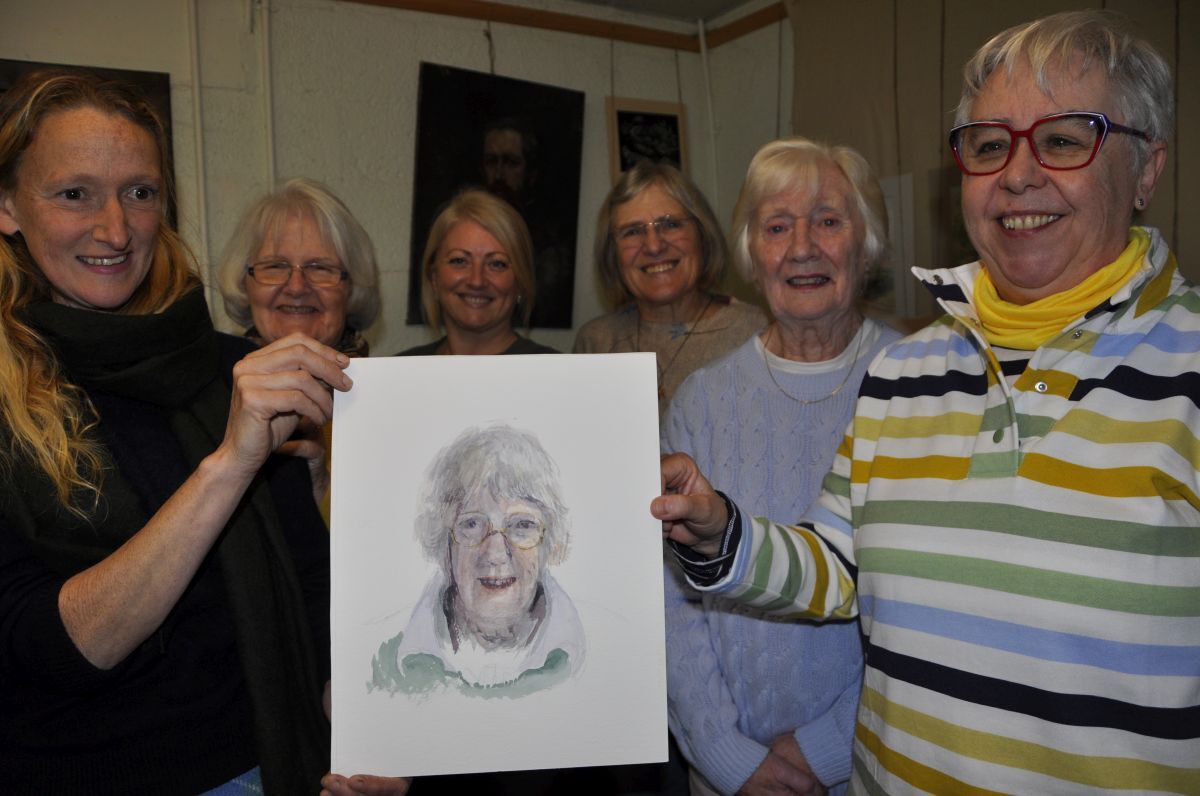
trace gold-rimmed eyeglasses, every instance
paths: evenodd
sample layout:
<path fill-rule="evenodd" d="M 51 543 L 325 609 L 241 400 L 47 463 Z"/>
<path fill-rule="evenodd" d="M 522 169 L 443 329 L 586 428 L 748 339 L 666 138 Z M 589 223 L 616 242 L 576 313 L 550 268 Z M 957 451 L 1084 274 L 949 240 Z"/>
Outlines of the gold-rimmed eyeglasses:
<path fill-rule="evenodd" d="M 268 260 L 247 265 L 246 272 L 257 283 L 266 286 L 276 286 L 285 284 L 290 280 L 293 270 L 298 270 L 307 284 L 313 287 L 331 287 L 347 279 L 349 275 L 345 269 L 335 264 L 317 261 L 300 264 L 294 264 L 281 260 Z"/>
<path fill-rule="evenodd" d="M 450 527 L 451 534 L 456 543 L 464 547 L 474 547 L 482 544 L 487 537 L 494 533 L 501 533 L 514 547 L 525 550 L 531 549 L 539 545 L 544 535 L 545 527 L 541 520 L 531 515 L 519 513 L 505 516 L 501 528 L 494 527 L 489 516 L 482 512 L 467 512 L 459 515 Z"/>

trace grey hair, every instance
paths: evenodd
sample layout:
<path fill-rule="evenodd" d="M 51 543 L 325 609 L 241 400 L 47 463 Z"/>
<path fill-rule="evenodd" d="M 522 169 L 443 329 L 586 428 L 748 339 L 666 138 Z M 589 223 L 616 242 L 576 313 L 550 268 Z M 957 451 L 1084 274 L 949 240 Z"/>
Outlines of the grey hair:
<path fill-rule="evenodd" d="M 237 228 L 221 254 L 217 271 L 218 284 L 226 311 L 235 322 L 248 328 L 252 323 L 250 306 L 245 288 L 246 266 L 267 240 L 277 238 L 288 218 L 305 214 L 313 217 L 322 236 L 334 249 L 342 266 L 349 272 L 350 291 L 347 300 L 347 324 L 360 332 L 370 326 L 380 311 L 379 277 L 374 248 L 369 236 L 342 201 L 321 183 L 307 178 L 293 178 L 279 185 L 277 189 L 258 198 L 243 214 Z"/>
<path fill-rule="evenodd" d="M 532 433 L 500 424 L 484 428 L 468 427 L 448 446 L 440 451 L 431 463 L 418 498 L 418 513 L 415 523 L 415 534 L 427 559 L 444 564 L 450 528 L 464 501 L 483 491 L 490 492 L 493 496 L 525 501 L 538 507 L 545 521 L 545 534 L 542 544 L 546 564 L 560 564 L 568 554 L 570 531 L 569 512 L 561 497 L 557 466 Z"/>
<path fill-rule="evenodd" d="M 724 277 L 728 261 L 728 247 L 719 222 L 702 192 L 688 177 L 671 164 L 642 160 L 622 174 L 605 199 L 598 214 L 594 253 L 595 265 L 603 296 L 609 306 L 615 308 L 630 302 L 634 298 L 621 277 L 619 254 L 612 224 L 613 214 L 617 207 L 630 201 L 651 186 L 657 186 L 682 206 L 687 214 L 696 218 L 702 252 L 702 262 L 696 289 L 702 293 L 716 289 Z"/>
<path fill-rule="evenodd" d="M 862 238 L 860 242 L 869 273 L 881 267 L 889 254 L 887 210 L 878 180 L 866 159 L 854 149 L 846 146 L 830 146 L 797 136 L 769 142 L 756 153 L 749 164 L 741 192 L 734 209 L 732 234 L 735 266 L 744 278 L 753 282 L 753 264 L 750 251 L 750 228 L 760 205 L 769 197 L 782 193 L 814 193 L 818 190 L 820 166 L 827 163 L 834 166 L 844 175 L 851 186 L 851 202 L 862 222 Z"/>
<path fill-rule="evenodd" d="M 994 71 L 1002 66 L 1010 76 L 1019 63 L 1028 61 L 1038 87 L 1049 94 L 1048 68 L 1060 68 L 1078 57 L 1080 70 L 1087 70 L 1094 64 L 1104 69 L 1116 99 L 1117 110 L 1123 115 L 1122 123 L 1143 130 L 1156 142 L 1165 141 L 1172 134 L 1174 122 L 1174 90 L 1171 68 L 1154 47 L 1131 32 L 1129 20 L 1116 12 L 1101 10 L 1082 10 L 1059 13 L 1007 29 L 984 44 L 964 66 L 962 94 L 956 110 L 955 125 L 969 121 L 974 101 Z M 1135 147 L 1134 168 L 1139 172 L 1151 153 L 1151 143 L 1130 136 Z"/>

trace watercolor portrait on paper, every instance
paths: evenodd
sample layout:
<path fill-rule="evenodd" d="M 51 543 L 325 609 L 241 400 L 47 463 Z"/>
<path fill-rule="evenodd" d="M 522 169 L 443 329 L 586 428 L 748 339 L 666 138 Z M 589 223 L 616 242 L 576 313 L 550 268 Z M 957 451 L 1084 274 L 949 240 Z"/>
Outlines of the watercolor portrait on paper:
<path fill-rule="evenodd" d="M 449 686 L 479 697 L 520 696 L 561 682 L 582 666 L 586 644 L 579 616 L 569 597 L 547 569 L 564 561 L 569 551 L 570 512 L 562 500 L 557 468 L 534 435 L 502 424 L 484 428 L 468 428 L 433 460 L 422 488 L 414 532 L 426 557 L 441 567 L 423 591 L 404 632 L 386 641 L 372 660 L 372 687 L 415 694 Z"/>
<path fill-rule="evenodd" d="M 653 354 L 599 355 L 434 356 L 356 359 L 346 369 L 355 386 L 336 397 L 333 423 L 331 549 L 332 734 L 334 771 L 414 776 L 659 762 L 665 760 L 667 735 L 661 526 L 648 511 L 660 489 L 656 373 Z"/>

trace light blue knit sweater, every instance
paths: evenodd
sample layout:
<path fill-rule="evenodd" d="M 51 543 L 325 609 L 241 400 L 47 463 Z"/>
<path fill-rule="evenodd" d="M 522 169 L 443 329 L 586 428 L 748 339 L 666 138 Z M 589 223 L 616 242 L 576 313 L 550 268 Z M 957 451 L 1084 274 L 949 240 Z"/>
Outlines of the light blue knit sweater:
<path fill-rule="evenodd" d="M 813 624 L 762 618 L 751 610 L 690 591 L 674 567 L 666 571 L 668 695 L 671 727 L 686 758 L 722 793 L 735 794 L 765 758 L 772 739 L 791 730 L 818 778 L 838 794 L 850 776 L 851 752 L 862 669 L 858 629 L 854 623 Z M 780 519 L 800 517 L 818 493 L 853 411 L 859 383 L 875 354 L 901 334 L 869 320 L 862 328 L 863 341 L 853 340 L 840 357 L 847 366 L 859 353 L 845 386 L 832 398 L 807 405 L 787 397 L 769 376 L 757 337 L 688 377 L 675 396 L 663 426 L 663 450 L 689 452 L 712 483 L 748 512 Z M 806 401 L 822 397 L 836 389 L 847 372 L 842 368 L 819 374 L 786 372 L 789 363 L 773 359 L 775 379 L 793 396 Z"/>

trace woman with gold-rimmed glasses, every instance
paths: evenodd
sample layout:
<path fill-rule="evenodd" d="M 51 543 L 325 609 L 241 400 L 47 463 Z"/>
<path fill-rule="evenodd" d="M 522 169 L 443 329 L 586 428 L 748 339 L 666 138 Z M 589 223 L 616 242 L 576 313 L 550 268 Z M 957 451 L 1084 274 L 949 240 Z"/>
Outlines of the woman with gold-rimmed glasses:
<path fill-rule="evenodd" d="M 655 352 L 657 357 L 660 415 L 664 413 L 675 390 L 692 371 L 739 345 L 767 324 L 760 309 L 717 292 L 729 260 L 727 244 L 710 206 L 698 188 L 674 166 L 642 161 L 623 174 L 611 190 L 601 208 L 597 224 L 595 258 L 597 273 L 605 298 L 614 311 L 586 323 L 579 329 L 574 346 L 575 353 Z"/>
<path fill-rule="evenodd" d="M 248 208 L 222 254 L 218 267 L 218 282 L 227 314 L 238 324 L 248 327 L 245 336 L 261 347 L 297 332 L 352 357 L 368 357 L 369 347 L 361 332 L 376 319 L 380 306 L 375 250 L 367 233 L 342 202 L 326 186 L 306 178 L 292 178 L 258 199 Z M 327 526 L 330 518 L 329 474 L 332 427 L 328 422 L 318 429 L 304 424 L 301 432 L 323 443 L 325 458 L 309 460 L 316 498 Z"/>
<path fill-rule="evenodd" d="M 377 267 L 373 245 L 366 232 L 346 207 L 327 187 L 311 179 L 293 178 L 254 202 L 246 211 L 220 258 L 217 277 L 228 316 L 238 324 L 247 328 L 246 336 L 264 345 L 298 331 L 350 356 L 368 356 L 368 345 L 361 333 L 375 320 L 380 308 Z"/>
<path fill-rule="evenodd" d="M 415 531 L 427 558 L 441 566 L 416 606 L 404 632 L 384 643 L 372 663 L 374 687 L 407 694 L 451 687 L 469 693 L 500 688 L 509 696 L 527 693 L 562 682 L 581 666 L 585 648 L 582 626 L 571 600 L 546 569 L 565 560 L 569 538 L 568 510 L 562 502 L 556 467 L 535 436 L 502 424 L 482 429 L 468 428 L 433 460 L 420 502 Z"/>

